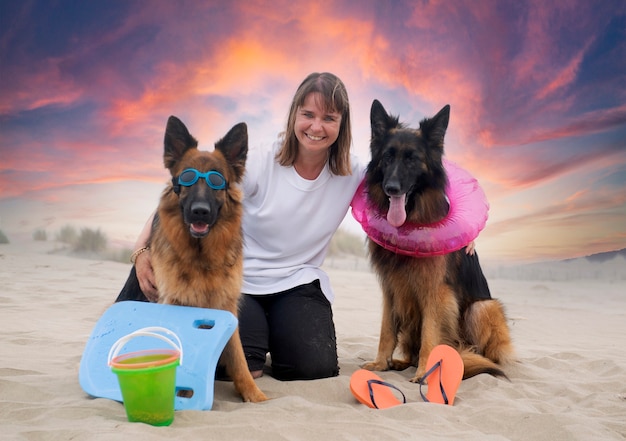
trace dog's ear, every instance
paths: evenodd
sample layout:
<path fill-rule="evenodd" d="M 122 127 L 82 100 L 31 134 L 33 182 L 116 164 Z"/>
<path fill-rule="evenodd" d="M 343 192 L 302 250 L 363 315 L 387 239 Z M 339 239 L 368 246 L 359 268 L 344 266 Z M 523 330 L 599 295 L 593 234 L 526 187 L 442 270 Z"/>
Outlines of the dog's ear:
<path fill-rule="evenodd" d="M 228 162 L 233 168 L 235 172 L 237 182 L 239 183 L 244 173 L 248 149 L 248 136 L 246 123 L 242 122 L 232 127 L 226 135 L 215 144 L 215 148 L 223 154 Z"/>
<path fill-rule="evenodd" d="M 370 115 L 371 127 L 371 140 L 370 147 L 372 158 L 376 158 L 380 154 L 379 150 L 382 145 L 382 139 L 385 137 L 389 130 L 400 126 L 398 117 L 393 116 L 389 114 L 378 100 L 374 100 L 372 104 Z"/>
<path fill-rule="evenodd" d="M 164 166 L 171 171 L 173 171 L 175 165 L 182 158 L 186 151 L 192 148 L 197 148 L 198 142 L 189 132 L 187 128 L 182 122 L 181 120 L 174 116 L 170 116 L 168 119 L 164 139 Z"/>
<path fill-rule="evenodd" d="M 420 122 L 420 128 L 424 137 L 442 149 L 443 149 L 443 143 L 445 134 L 449 123 L 450 109 L 450 105 L 446 105 L 434 116 L 431 118 L 426 118 Z"/>
<path fill-rule="evenodd" d="M 372 139 L 380 138 L 385 135 L 388 130 L 397 126 L 398 124 L 398 118 L 388 114 L 384 107 L 378 100 L 374 100 L 371 107 L 370 118 L 371 123 Z"/>

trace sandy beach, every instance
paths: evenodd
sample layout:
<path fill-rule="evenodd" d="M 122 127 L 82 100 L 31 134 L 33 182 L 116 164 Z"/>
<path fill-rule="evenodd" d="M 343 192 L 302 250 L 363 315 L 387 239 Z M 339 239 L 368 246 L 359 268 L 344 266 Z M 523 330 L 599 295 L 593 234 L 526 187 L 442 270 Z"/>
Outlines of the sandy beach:
<path fill-rule="evenodd" d="M 626 432 L 626 280 L 598 280 L 572 277 L 561 281 L 490 278 L 491 293 L 505 303 L 519 362 L 506 370 L 511 382 L 483 375 L 462 382 L 453 407 L 422 402 L 418 386 L 409 382 L 415 368 L 400 372 L 383 372 L 378 375 L 404 390 L 408 403 L 391 409 L 375 410 L 358 403 L 349 390 L 350 376 L 364 361 L 374 359 L 379 338 L 381 293 L 375 276 L 366 269 L 335 264 L 328 269 L 336 294 L 334 309 L 340 367 L 339 377 L 314 381 L 280 382 L 265 374 L 257 383 L 272 400 L 259 404 L 242 403 L 229 382 L 216 382 L 214 408 L 209 411 L 178 411 L 170 427 L 157 427 L 127 421 L 122 403 L 88 396 L 78 384 L 78 366 L 87 340 L 100 315 L 111 305 L 126 278 L 131 265 L 105 261 L 84 259 L 49 253 L 54 243 L 0 244 L 0 343 L 2 358 L 0 369 L 0 438 L 10 440 L 171 440 L 175 439 L 238 440 L 486 440 L 625 440 Z"/>

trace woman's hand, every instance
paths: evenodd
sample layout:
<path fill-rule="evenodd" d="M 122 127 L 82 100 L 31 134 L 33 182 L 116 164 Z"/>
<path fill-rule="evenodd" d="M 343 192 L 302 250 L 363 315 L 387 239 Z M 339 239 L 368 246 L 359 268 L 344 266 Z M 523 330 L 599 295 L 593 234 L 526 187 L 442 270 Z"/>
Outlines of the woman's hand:
<path fill-rule="evenodd" d="M 156 212 L 153 212 L 148 219 L 143 228 L 135 244 L 136 256 L 134 262 L 136 274 L 141 290 L 149 301 L 154 302 L 158 301 L 158 292 L 156 287 L 155 278 L 151 262 L 150 250 L 148 245 L 151 234 L 152 226 Z"/>
<path fill-rule="evenodd" d="M 465 251 L 467 255 L 473 256 L 475 251 L 475 242 L 473 241 L 466 246 L 466 250 Z"/>
<path fill-rule="evenodd" d="M 136 257 L 135 264 L 135 268 L 139 284 L 142 291 L 149 301 L 154 302 L 158 301 L 158 292 L 155 283 L 155 279 L 151 261 L 150 250 L 143 252 Z"/>

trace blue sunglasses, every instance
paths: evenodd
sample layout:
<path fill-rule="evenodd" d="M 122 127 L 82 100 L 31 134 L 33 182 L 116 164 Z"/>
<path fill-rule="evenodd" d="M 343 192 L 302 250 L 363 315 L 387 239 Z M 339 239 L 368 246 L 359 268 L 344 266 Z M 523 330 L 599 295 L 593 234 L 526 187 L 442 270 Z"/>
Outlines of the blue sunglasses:
<path fill-rule="evenodd" d="M 193 168 L 187 168 L 178 176 L 177 183 L 180 185 L 188 187 L 193 185 L 201 178 L 205 178 L 207 185 L 211 188 L 217 190 L 221 190 L 226 188 L 227 182 L 224 176 L 217 171 L 213 170 L 203 173 Z"/>

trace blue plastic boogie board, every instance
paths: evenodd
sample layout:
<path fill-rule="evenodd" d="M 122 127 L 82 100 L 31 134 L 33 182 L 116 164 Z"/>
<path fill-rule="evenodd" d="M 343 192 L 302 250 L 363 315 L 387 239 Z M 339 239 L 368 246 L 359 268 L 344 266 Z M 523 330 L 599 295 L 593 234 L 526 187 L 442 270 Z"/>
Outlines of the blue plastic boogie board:
<path fill-rule="evenodd" d="M 111 370 L 108 361 L 109 350 L 118 339 L 141 328 L 157 326 L 166 328 L 177 334 L 182 343 L 184 357 L 183 364 L 177 367 L 175 409 L 211 410 L 213 402 L 215 369 L 222 351 L 238 325 L 237 318 L 230 312 L 221 310 L 133 301 L 124 301 L 111 305 L 97 322 L 88 340 L 80 362 L 79 375 L 79 382 L 83 390 L 91 396 L 110 399 L 122 402 L 122 396 L 117 377 Z M 124 353 L 152 349 L 171 348 L 165 342 L 149 337 L 136 337 L 124 345 Z M 189 398 L 178 396 L 179 391 L 186 391 Z"/>

